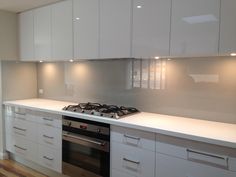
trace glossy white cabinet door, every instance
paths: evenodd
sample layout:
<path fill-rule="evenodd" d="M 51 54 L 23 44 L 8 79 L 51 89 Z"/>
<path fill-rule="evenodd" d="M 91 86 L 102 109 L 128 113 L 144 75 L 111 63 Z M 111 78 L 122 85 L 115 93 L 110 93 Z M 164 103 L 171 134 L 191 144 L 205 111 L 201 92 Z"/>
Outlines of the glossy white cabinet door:
<path fill-rule="evenodd" d="M 51 58 L 51 6 L 44 6 L 46 7 L 39 8 L 35 10 L 34 11 L 34 29 L 35 55 L 35 59 L 38 60 L 50 60 Z"/>
<path fill-rule="evenodd" d="M 206 165 L 199 163 L 188 161 L 183 159 L 177 158 L 162 154 L 157 154 L 156 157 L 156 177 L 234 177 L 236 176 L 236 172 L 233 172 L 211 166 Z"/>
<path fill-rule="evenodd" d="M 235 31 L 236 33 L 236 13 L 235 9 L 236 5 L 236 1 L 234 0 L 221 0 L 221 16 L 220 35 L 220 52 L 219 50 L 220 55 L 228 55 L 232 53 L 236 53 L 236 36 Z"/>
<path fill-rule="evenodd" d="M 99 57 L 99 0 L 74 0 L 73 3 L 74 13 L 73 17 L 74 29 L 74 58 L 77 59 L 95 59 Z"/>
<path fill-rule="evenodd" d="M 127 58 L 131 56 L 131 0 L 100 0 L 100 58 Z"/>
<path fill-rule="evenodd" d="M 66 60 L 73 59 L 73 33 L 72 12 L 72 2 L 71 0 L 67 0 L 67 1 L 60 2 L 53 5 L 52 6 L 52 55 L 52 59 L 61 60 Z"/>
<path fill-rule="evenodd" d="M 170 24 L 170 20 L 171 0 L 134 0 L 133 5 L 133 30 L 132 53 L 132 57 L 137 58 L 152 58 L 156 56 L 169 56 L 169 46 Z"/>
<path fill-rule="evenodd" d="M 220 0 L 172 0 L 172 17 L 171 22 L 172 20 L 171 29 L 171 56 L 205 56 L 216 55 L 218 54 L 219 32 L 219 18 L 220 4 Z"/>
<path fill-rule="evenodd" d="M 34 60 L 34 15 L 33 11 L 28 11 L 19 14 L 19 38 L 20 56 L 20 60 Z"/>

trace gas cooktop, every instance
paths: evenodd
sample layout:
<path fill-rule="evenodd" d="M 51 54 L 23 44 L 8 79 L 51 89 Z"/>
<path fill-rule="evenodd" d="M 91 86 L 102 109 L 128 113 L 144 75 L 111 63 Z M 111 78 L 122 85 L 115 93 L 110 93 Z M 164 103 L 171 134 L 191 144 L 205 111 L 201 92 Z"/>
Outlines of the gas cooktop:
<path fill-rule="evenodd" d="M 76 105 L 69 105 L 63 108 L 63 110 L 68 111 L 74 112 L 87 114 L 100 116 L 103 117 L 118 119 L 131 114 L 137 113 L 139 112 L 136 108 L 120 106 L 103 104 L 96 103 L 92 103 L 88 102 L 89 103 L 80 103 Z"/>

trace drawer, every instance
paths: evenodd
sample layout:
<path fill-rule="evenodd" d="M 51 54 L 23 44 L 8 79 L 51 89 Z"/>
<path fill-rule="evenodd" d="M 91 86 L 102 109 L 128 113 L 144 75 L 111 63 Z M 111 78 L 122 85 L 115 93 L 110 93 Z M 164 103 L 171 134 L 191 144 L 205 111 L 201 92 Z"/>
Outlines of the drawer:
<path fill-rule="evenodd" d="M 27 110 L 27 120 L 35 121 L 35 122 L 49 126 L 54 127 L 61 128 L 62 126 L 62 116 L 60 115 L 52 114 L 39 111 L 29 110 Z"/>
<path fill-rule="evenodd" d="M 112 169 L 111 172 L 111 177 L 136 177 L 131 175 L 130 175 L 121 171 L 114 169 Z"/>
<path fill-rule="evenodd" d="M 153 151 L 155 151 L 155 135 L 156 134 L 143 131 L 133 129 L 125 128 L 126 127 L 111 126 L 111 141 L 117 142 L 128 145 L 136 147 Z"/>
<path fill-rule="evenodd" d="M 61 173 L 61 168 L 62 154 L 60 150 L 55 150 L 57 149 L 49 148 L 41 145 L 37 146 L 39 147 L 38 160 L 39 164 L 43 166 L 51 169 Z"/>
<path fill-rule="evenodd" d="M 37 163 L 37 160 L 38 148 L 37 144 L 33 142 L 21 137 L 17 135 L 11 138 L 12 141 L 11 144 L 11 152 L 19 156 L 20 156 L 25 159 L 30 160 Z"/>
<path fill-rule="evenodd" d="M 38 140 L 39 144 L 47 146 L 53 148 L 60 149 L 62 146 L 62 130 L 57 128 L 51 127 L 49 127 L 45 125 L 39 125 L 38 132 Z"/>
<path fill-rule="evenodd" d="M 46 113 L 42 112 L 38 112 L 35 114 L 36 113 L 32 111 L 31 114 L 32 117 L 33 115 L 38 123 L 52 127 L 54 127 L 62 129 L 62 116 L 60 115 Z"/>
<path fill-rule="evenodd" d="M 11 133 L 13 136 L 18 135 L 18 136 L 23 137 L 29 140 L 37 142 L 37 124 L 33 122 L 26 121 L 19 119 L 13 119 L 12 123 L 11 132 Z"/>
<path fill-rule="evenodd" d="M 133 175 L 137 177 L 154 177 L 155 169 L 155 152 L 151 151 L 149 151 L 134 147 L 127 145 L 114 142 L 111 142 L 111 168 L 114 169 L 121 171 L 130 175 Z"/>

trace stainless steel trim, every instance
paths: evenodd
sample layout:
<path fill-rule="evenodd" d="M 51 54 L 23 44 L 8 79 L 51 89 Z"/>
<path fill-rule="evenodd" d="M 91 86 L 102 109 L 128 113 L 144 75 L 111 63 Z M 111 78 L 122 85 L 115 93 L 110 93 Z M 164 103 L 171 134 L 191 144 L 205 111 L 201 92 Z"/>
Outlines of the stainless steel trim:
<path fill-rule="evenodd" d="M 69 120 L 65 119 L 63 119 L 63 126 L 70 127 L 74 128 L 88 131 L 97 133 L 98 131 L 101 134 L 105 135 L 109 135 L 110 133 L 110 129 L 107 127 L 96 125 L 86 123 L 82 122 Z M 81 127 L 86 126 L 86 129 L 85 129 Z"/>
<path fill-rule="evenodd" d="M 15 126 L 13 128 L 17 130 L 23 131 L 27 131 L 27 129 L 23 129 Z"/>
<path fill-rule="evenodd" d="M 133 139 L 137 140 L 141 140 L 140 139 L 139 137 L 136 137 L 124 134 L 124 137 Z"/>
<path fill-rule="evenodd" d="M 50 158 L 46 156 L 43 156 L 44 159 L 52 161 L 54 160 L 54 158 Z"/>
<path fill-rule="evenodd" d="M 206 156 L 215 158 L 227 161 L 228 157 L 220 156 L 214 154 L 210 154 L 203 152 L 196 151 L 194 150 L 186 149 L 187 152 L 198 154 Z"/>
<path fill-rule="evenodd" d="M 25 148 L 19 147 L 21 146 L 14 145 L 14 147 L 15 147 L 22 150 L 27 151 L 27 149 Z"/>
<path fill-rule="evenodd" d="M 84 136 L 68 132 L 64 131 L 63 132 L 62 134 L 63 140 L 71 142 L 76 144 L 80 144 L 85 146 L 93 148 L 107 152 L 109 152 L 109 142 L 93 138 L 87 137 L 89 136 Z"/>
<path fill-rule="evenodd" d="M 129 162 L 139 165 L 141 163 L 138 161 L 136 161 L 125 158 L 123 158 L 123 160 Z"/>
<path fill-rule="evenodd" d="M 64 136 L 68 137 L 73 138 L 84 141 L 95 144 L 101 146 L 105 145 L 104 144 L 103 142 L 96 141 L 86 138 L 85 138 L 78 136 L 72 135 L 68 133 L 63 133 L 63 137 Z"/>
<path fill-rule="evenodd" d="M 46 136 L 48 135 L 43 135 L 43 137 L 50 139 L 54 139 L 54 137 Z"/>

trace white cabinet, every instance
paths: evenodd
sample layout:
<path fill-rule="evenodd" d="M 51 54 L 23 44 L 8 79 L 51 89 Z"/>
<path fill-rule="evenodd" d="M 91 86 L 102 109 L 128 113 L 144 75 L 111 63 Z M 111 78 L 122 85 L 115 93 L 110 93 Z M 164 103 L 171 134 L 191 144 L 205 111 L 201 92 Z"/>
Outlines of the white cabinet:
<path fill-rule="evenodd" d="M 155 134 L 142 131 L 115 126 L 111 126 L 111 168 L 111 177 L 118 177 L 122 176 L 127 177 L 155 177 Z"/>
<path fill-rule="evenodd" d="M 62 123 L 61 116 L 52 114 L 29 110 L 24 108 L 7 106 L 5 108 L 5 118 L 6 140 L 6 150 L 14 154 L 23 158 L 34 162 L 38 164 L 59 172 L 61 172 L 62 154 Z"/>
<path fill-rule="evenodd" d="M 236 13 L 235 9 L 236 5 L 236 1 L 234 0 L 221 0 L 221 14 L 220 33 L 220 45 L 219 54 L 222 55 L 228 55 L 232 53 L 236 53 L 236 37 L 235 33 L 236 29 Z"/>
<path fill-rule="evenodd" d="M 131 4 L 131 0 L 100 0 L 100 58 L 127 58 L 131 57 Z"/>
<path fill-rule="evenodd" d="M 38 60 L 51 60 L 51 48 L 52 44 L 51 37 L 51 6 L 44 6 L 46 7 L 39 8 L 34 10 L 34 37 L 35 55 L 35 59 Z"/>
<path fill-rule="evenodd" d="M 132 32 L 133 30 L 132 45 L 132 57 L 137 58 L 152 58 L 156 56 L 169 56 L 169 50 L 170 20 L 171 0 L 133 0 L 133 25 Z"/>
<path fill-rule="evenodd" d="M 220 5 L 220 0 L 173 0 L 172 3 L 171 36 L 171 45 L 170 56 L 205 56 L 218 55 L 219 31 L 219 23 L 220 19 L 219 15 Z"/>
<path fill-rule="evenodd" d="M 51 19 L 52 25 L 51 23 L 52 29 L 51 33 L 52 35 L 52 59 L 55 60 L 66 60 L 73 59 L 73 33 L 72 12 L 72 2 L 71 0 L 67 0 L 59 3 L 57 3 L 51 6 L 52 15 Z"/>
<path fill-rule="evenodd" d="M 74 58 L 77 59 L 95 59 L 99 57 L 99 0 L 74 0 L 73 3 L 73 7 L 74 15 L 73 13 L 74 33 Z"/>
<path fill-rule="evenodd" d="M 33 60 L 34 58 L 34 12 L 32 11 L 26 11 L 28 12 L 20 13 L 19 16 L 19 40 L 20 56 L 20 60 Z"/>
<path fill-rule="evenodd" d="M 195 148 L 191 149 L 188 148 L 157 141 L 156 146 L 156 177 L 236 177 L 236 171 L 235 173 L 236 168 L 234 162 L 235 158 L 230 157 L 226 155 L 222 154 L 222 152 L 227 153 L 227 152 L 222 151 L 221 154 L 212 153 L 212 152 L 199 150 Z M 214 150 L 214 144 L 209 149 L 212 151 Z M 174 143 L 179 144 L 177 139 Z M 204 147 L 204 145 L 199 145 L 198 143 L 199 147 Z M 189 143 L 183 143 L 184 145 Z"/>

